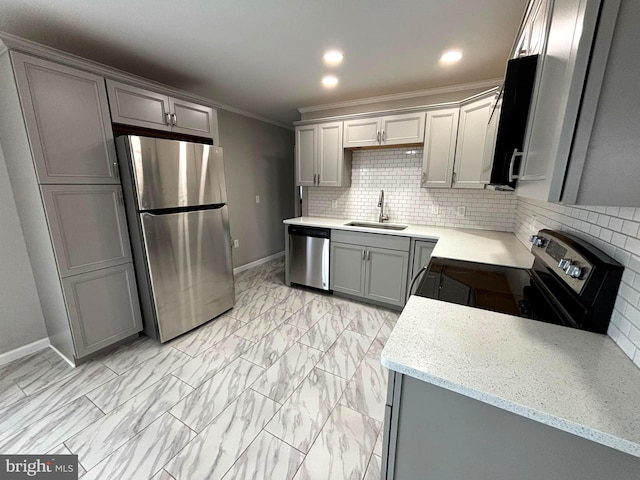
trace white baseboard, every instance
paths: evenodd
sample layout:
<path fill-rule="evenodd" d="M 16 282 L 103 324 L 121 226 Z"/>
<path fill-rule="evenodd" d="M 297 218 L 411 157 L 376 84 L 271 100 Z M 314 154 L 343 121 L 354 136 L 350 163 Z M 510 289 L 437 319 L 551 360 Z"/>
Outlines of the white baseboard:
<path fill-rule="evenodd" d="M 234 276 L 241 272 L 258 266 L 281 257 L 285 255 L 284 251 L 268 256 L 246 264 L 236 268 L 234 268 Z"/>
<path fill-rule="evenodd" d="M 0 366 L 31 354 L 45 349 L 50 346 L 50 342 L 48 338 L 44 338 L 39 340 L 4 353 L 0 354 Z"/>

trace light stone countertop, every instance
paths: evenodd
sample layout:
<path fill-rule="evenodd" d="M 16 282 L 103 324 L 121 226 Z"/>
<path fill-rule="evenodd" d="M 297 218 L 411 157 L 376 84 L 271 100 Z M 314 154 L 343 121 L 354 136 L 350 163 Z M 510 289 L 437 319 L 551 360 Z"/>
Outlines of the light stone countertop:
<path fill-rule="evenodd" d="M 439 240 L 431 256 L 481 263 L 509 266 L 520 268 L 531 268 L 533 261 L 533 256 L 513 233 L 484 230 L 464 229 L 411 225 L 402 231 L 349 226 L 345 225 L 353 220 L 319 217 L 299 217 L 285 220 L 284 224 L 322 227 L 326 228 L 387 235 L 404 236 L 422 239 Z"/>
<path fill-rule="evenodd" d="M 640 458 L 640 371 L 609 337 L 545 323 L 435 300 L 412 296 L 405 307 L 382 352 L 382 364 L 389 369 L 430 383 L 635 456 Z"/>

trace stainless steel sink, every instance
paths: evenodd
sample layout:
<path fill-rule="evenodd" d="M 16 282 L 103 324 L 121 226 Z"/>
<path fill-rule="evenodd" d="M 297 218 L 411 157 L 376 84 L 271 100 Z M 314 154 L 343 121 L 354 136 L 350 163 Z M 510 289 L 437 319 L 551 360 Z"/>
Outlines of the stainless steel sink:
<path fill-rule="evenodd" d="M 406 229 L 409 225 L 396 224 L 388 223 L 366 222 L 353 221 L 346 224 L 346 226 L 351 226 L 358 227 L 379 229 L 392 230 L 400 231 Z"/>

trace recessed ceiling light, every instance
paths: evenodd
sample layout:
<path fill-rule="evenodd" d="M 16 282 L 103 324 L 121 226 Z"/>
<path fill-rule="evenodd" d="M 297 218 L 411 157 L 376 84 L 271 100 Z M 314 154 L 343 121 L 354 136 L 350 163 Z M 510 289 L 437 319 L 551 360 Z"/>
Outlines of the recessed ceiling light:
<path fill-rule="evenodd" d="M 335 50 L 331 50 L 326 52 L 323 57 L 326 64 L 329 65 L 337 65 L 341 63 L 344 57 L 343 53 L 339 51 Z"/>
<path fill-rule="evenodd" d="M 454 63 L 458 61 L 462 58 L 463 55 L 461 51 L 457 50 L 453 50 L 445 52 L 441 55 L 440 61 L 444 63 Z"/>
<path fill-rule="evenodd" d="M 334 76 L 330 75 L 323 77 L 322 82 L 323 85 L 327 88 L 331 88 L 335 87 L 338 83 L 338 78 Z"/>

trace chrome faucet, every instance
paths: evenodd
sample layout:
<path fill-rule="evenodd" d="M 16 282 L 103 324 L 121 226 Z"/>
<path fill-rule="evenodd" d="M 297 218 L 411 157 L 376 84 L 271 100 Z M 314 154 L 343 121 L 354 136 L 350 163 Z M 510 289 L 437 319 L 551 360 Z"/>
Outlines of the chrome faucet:
<path fill-rule="evenodd" d="M 381 190 L 378 203 L 378 207 L 380 208 L 378 220 L 379 224 L 389 220 L 389 217 L 386 215 L 384 215 L 384 190 Z"/>

